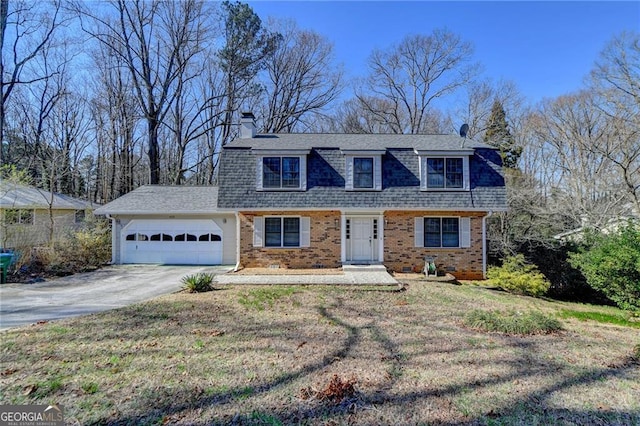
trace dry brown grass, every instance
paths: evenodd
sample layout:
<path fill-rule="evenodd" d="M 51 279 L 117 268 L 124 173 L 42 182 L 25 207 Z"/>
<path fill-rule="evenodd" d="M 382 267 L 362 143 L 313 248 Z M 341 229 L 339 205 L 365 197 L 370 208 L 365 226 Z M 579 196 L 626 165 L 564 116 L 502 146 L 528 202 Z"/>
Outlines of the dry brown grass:
<path fill-rule="evenodd" d="M 126 308 L 74 319 L 22 328 L 2 334 L 1 403 L 56 403 L 64 405 L 67 417 L 82 424 L 439 424 L 640 424 L 640 366 L 632 354 L 640 339 L 637 329 L 569 319 L 563 321 L 565 331 L 557 334 L 519 337 L 473 331 L 461 326 L 464 314 L 471 309 L 538 310 L 552 316 L 563 308 L 580 306 L 522 297 L 475 287 L 410 281 L 403 291 L 382 287 L 233 287 L 202 294 L 180 293 Z"/>

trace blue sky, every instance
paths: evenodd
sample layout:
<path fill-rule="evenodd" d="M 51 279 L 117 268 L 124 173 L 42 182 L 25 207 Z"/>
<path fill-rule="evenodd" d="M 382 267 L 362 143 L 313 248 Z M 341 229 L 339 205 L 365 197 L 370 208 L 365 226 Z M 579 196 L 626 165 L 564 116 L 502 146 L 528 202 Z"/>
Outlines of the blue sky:
<path fill-rule="evenodd" d="M 311 29 L 325 36 L 334 43 L 337 61 L 343 64 L 349 76 L 365 75 L 366 71 L 366 60 L 373 48 L 384 48 L 398 42 L 407 34 L 429 34 L 436 28 L 447 28 L 475 46 L 474 59 L 483 65 L 483 74 L 495 81 L 502 79 L 513 81 L 530 102 L 559 96 L 579 89 L 601 50 L 612 37 L 624 30 L 640 32 L 640 1 L 629 2 L 527 2 L 509 1 L 441 2 L 419 1 L 399 2 L 377 1 L 248 1 L 264 21 L 268 16 L 293 19 L 301 28 Z"/>

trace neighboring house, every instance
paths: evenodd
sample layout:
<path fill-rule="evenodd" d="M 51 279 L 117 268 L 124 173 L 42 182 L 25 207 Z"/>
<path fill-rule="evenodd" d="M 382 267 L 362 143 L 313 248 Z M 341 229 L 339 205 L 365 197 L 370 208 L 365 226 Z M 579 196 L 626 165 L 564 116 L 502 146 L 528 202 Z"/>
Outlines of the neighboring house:
<path fill-rule="evenodd" d="M 629 208 L 627 214 L 622 214 L 617 217 L 614 217 L 608 220 L 604 225 L 599 227 L 589 226 L 586 220 L 583 220 L 583 225 L 577 228 L 555 235 L 554 238 L 564 244 L 571 243 L 580 243 L 583 239 L 586 232 L 596 230 L 605 235 L 618 232 L 620 229 L 633 224 L 640 226 L 640 214 L 635 209 Z"/>
<path fill-rule="evenodd" d="M 143 187 L 97 210 L 96 214 L 109 214 L 114 224 L 114 261 L 128 264 L 138 260 L 160 263 L 174 262 L 173 255 L 158 254 L 168 250 L 177 253 L 181 246 L 175 243 L 175 235 L 168 233 L 166 246 L 160 249 L 147 243 L 152 231 L 158 240 L 164 229 L 187 231 L 190 220 L 201 219 L 218 232 L 222 242 L 222 262 L 247 267 L 332 268 L 347 264 L 383 264 L 394 271 L 421 271 L 426 257 L 435 257 L 436 265 L 460 279 L 482 279 L 486 268 L 486 218 L 494 212 L 506 210 L 506 192 L 499 153 L 492 146 L 453 135 L 305 134 L 257 134 L 252 114 L 243 114 L 240 137 L 223 148 L 217 187 Z M 136 251 L 147 247 L 156 254 L 131 256 L 134 230 L 154 228 L 135 243 Z M 195 259 L 179 258 L 174 263 L 203 263 Z M 168 202 L 164 190 L 181 200 Z"/>
<path fill-rule="evenodd" d="M 39 245 L 48 243 L 51 237 L 56 238 L 71 230 L 79 228 L 84 222 L 86 216 L 95 207 L 91 203 L 58 193 L 53 193 L 31 186 L 23 185 L 3 180 L 0 180 L 0 214 L 1 218 L 0 235 L 0 248 L 13 248 Z"/>

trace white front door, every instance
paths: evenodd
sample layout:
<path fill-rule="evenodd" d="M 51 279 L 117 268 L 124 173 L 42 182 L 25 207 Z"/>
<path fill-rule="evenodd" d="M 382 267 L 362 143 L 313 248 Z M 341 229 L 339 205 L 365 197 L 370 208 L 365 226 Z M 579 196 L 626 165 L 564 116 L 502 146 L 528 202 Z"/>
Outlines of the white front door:
<path fill-rule="evenodd" d="M 373 218 L 351 218 L 351 261 L 373 261 L 373 249 L 374 245 L 373 236 Z"/>

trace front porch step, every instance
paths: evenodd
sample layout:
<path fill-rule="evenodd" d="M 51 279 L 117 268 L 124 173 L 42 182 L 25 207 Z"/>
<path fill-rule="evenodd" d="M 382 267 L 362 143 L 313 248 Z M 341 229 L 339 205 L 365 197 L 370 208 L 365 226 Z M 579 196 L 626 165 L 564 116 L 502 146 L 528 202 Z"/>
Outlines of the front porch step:
<path fill-rule="evenodd" d="M 350 264 L 343 264 L 342 268 L 344 272 L 376 272 L 381 271 L 385 272 L 387 271 L 385 266 L 381 264 L 370 264 L 366 265 Z"/>

